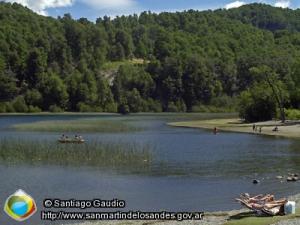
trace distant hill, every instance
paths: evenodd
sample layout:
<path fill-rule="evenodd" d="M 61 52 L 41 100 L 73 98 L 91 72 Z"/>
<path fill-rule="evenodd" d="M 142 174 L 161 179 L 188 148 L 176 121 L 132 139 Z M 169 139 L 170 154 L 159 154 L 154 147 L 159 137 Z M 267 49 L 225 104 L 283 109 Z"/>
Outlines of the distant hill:
<path fill-rule="evenodd" d="M 250 68 L 266 65 L 273 69 L 284 83 L 290 87 L 291 107 L 296 107 L 300 99 L 298 91 L 300 71 L 300 10 L 283 9 L 261 4 L 246 5 L 236 9 L 198 12 L 193 10 L 174 13 L 156 13 L 144 12 L 139 15 L 123 16 L 112 19 L 106 17 L 97 19 L 95 24 L 84 18 L 75 21 L 69 14 L 57 19 L 41 16 L 20 5 L 0 2 L 0 112 L 24 111 L 28 112 L 45 111 L 97 111 L 101 112 L 178 111 L 191 111 L 203 106 L 212 105 L 224 109 L 233 104 L 235 97 L 252 85 L 256 79 L 251 73 Z M 144 63 L 131 63 L 136 59 Z"/>
<path fill-rule="evenodd" d="M 252 4 L 248 5 L 244 5 L 238 9 L 231 10 L 222 14 L 232 19 L 238 20 L 246 24 L 250 24 L 261 29 L 265 29 L 274 32 L 282 30 L 287 30 L 291 32 L 295 32 L 300 31 L 300 9 L 294 10 L 288 8 L 284 9 L 270 6 L 271 5 L 256 4 Z"/>

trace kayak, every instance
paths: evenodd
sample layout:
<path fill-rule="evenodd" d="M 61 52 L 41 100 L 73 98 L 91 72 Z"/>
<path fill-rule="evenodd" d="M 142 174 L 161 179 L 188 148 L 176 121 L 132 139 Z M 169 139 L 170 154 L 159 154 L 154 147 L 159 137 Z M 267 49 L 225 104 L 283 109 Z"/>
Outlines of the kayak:
<path fill-rule="evenodd" d="M 69 144 L 73 143 L 77 144 L 81 144 L 85 143 L 85 140 L 81 139 L 80 140 L 70 139 L 59 139 L 58 142 L 61 143 L 67 144 L 71 143 Z"/>

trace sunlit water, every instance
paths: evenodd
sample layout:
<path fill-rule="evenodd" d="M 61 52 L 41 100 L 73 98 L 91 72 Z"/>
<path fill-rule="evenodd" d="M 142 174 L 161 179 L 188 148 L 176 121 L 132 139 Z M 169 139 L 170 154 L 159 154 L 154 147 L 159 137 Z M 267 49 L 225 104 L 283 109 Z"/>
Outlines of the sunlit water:
<path fill-rule="evenodd" d="M 176 116 L 168 116 L 140 115 L 127 117 L 111 116 L 96 116 L 100 119 L 109 120 L 125 120 L 132 125 L 144 128 L 139 132 L 104 134 L 102 133 L 82 134 L 88 141 L 96 141 L 140 143 L 150 145 L 153 152 L 154 160 L 148 173 L 139 174 L 128 171 L 115 171 L 104 169 L 85 167 L 78 168 L 49 165 L 42 166 L 20 165 L 8 165 L 2 162 L 0 166 L 0 205 L 11 194 L 21 188 L 35 198 L 39 209 L 42 209 L 42 200 L 46 198 L 81 199 L 92 199 L 96 198 L 109 199 L 118 198 L 126 201 L 127 205 L 126 210 L 145 210 L 156 211 L 160 210 L 179 211 L 215 211 L 236 209 L 240 207 L 234 200 L 240 193 L 247 192 L 255 194 L 260 193 L 274 193 L 277 197 L 292 195 L 298 193 L 300 189 L 300 183 L 292 183 L 282 182 L 275 177 L 279 175 L 285 175 L 290 172 L 300 172 L 300 158 L 299 141 L 286 139 L 235 133 L 221 133 L 215 136 L 209 131 L 197 129 L 176 128 L 165 125 L 171 119 L 176 121 Z M 8 128 L 13 124 L 46 120 L 62 120 L 79 118 L 79 116 L 1 116 L 0 121 L 0 138 L 5 139 L 9 138 L 56 141 L 60 133 L 18 132 Z M 15 224 L 1 210 L 0 215 L 0 224 Z M 40 214 L 38 213 L 23 224 L 40 224 Z M 252 184 L 252 179 L 258 179 L 262 182 L 258 185 Z M 181 117 L 177 119 L 185 119 Z"/>

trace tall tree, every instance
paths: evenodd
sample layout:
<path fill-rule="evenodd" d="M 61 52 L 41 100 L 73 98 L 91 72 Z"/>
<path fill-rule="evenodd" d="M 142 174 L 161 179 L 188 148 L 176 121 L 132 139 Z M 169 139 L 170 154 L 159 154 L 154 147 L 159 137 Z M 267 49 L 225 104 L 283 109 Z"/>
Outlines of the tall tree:
<path fill-rule="evenodd" d="M 278 74 L 269 67 L 267 66 L 260 66 L 262 67 L 251 68 L 251 73 L 256 76 L 257 76 L 258 80 L 261 80 L 267 83 L 271 89 L 273 94 L 274 98 L 275 99 L 280 111 L 280 118 L 283 124 L 285 121 L 285 111 L 284 107 L 286 102 L 288 98 L 288 93 L 286 89 L 285 84 L 279 79 Z"/>

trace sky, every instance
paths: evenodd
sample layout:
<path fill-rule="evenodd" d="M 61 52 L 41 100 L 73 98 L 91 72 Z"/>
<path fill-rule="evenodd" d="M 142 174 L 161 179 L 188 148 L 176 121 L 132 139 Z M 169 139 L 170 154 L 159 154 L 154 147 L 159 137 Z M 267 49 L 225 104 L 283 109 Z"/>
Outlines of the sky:
<path fill-rule="evenodd" d="M 223 8 L 227 9 L 239 7 L 246 4 L 257 2 L 269 4 L 277 7 L 288 8 L 294 8 L 292 9 L 300 8 L 300 0 L 0 0 L 0 1 L 11 2 L 16 2 L 25 6 L 42 15 L 55 17 L 62 16 L 67 13 L 71 13 L 72 17 L 77 19 L 83 17 L 87 18 L 92 21 L 94 21 L 98 18 L 106 15 L 112 17 L 124 15 L 134 14 L 134 13 L 138 14 L 144 11 L 161 12 L 166 12 L 182 11 L 190 9 L 198 10 L 202 10 Z"/>

